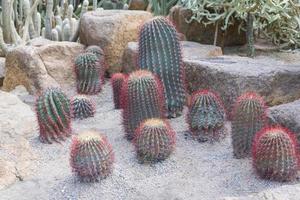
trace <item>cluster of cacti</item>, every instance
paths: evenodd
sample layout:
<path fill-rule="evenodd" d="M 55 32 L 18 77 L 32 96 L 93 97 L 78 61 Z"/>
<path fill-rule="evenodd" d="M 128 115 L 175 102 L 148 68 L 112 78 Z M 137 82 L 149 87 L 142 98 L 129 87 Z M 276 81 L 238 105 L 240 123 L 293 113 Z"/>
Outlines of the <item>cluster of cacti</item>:
<path fill-rule="evenodd" d="M 70 104 L 69 100 L 65 94 L 61 90 L 57 88 L 49 88 L 42 93 L 38 98 L 36 104 L 36 110 L 38 121 L 40 131 L 40 135 L 39 137 L 42 142 L 47 143 L 52 143 L 53 141 L 58 142 L 64 140 L 71 135 L 71 123 Z"/>
<path fill-rule="evenodd" d="M 145 119 L 154 118 L 164 118 L 164 102 L 163 90 L 158 79 L 150 72 L 145 70 L 137 70 L 139 71 L 132 72 L 129 76 L 125 81 L 122 88 L 121 96 L 122 100 L 123 116 L 123 121 L 128 140 L 134 139 L 133 138 L 135 130 Z"/>
<path fill-rule="evenodd" d="M 106 138 L 99 133 L 94 131 L 86 131 L 73 138 L 71 149 L 70 164 L 75 174 L 79 177 L 81 181 L 87 182 L 91 182 L 98 181 L 106 177 L 112 172 L 114 159 L 114 154 L 111 146 L 108 142 Z"/>
<path fill-rule="evenodd" d="M 71 102 L 71 113 L 73 118 L 82 119 L 88 118 L 89 117 L 93 117 L 95 113 L 95 106 L 94 102 L 91 101 L 88 97 L 84 96 L 77 96 L 73 98 Z"/>
<path fill-rule="evenodd" d="M 296 151 L 296 140 L 295 135 L 281 127 L 273 127 L 271 128 L 265 128 L 260 132 L 256 134 L 253 144 L 252 154 L 253 158 L 253 164 L 259 176 L 263 178 L 268 179 L 280 181 L 289 181 L 295 179 L 297 175 L 297 167 L 298 159 Z"/>
<path fill-rule="evenodd" d="M 192 136 L 196 139 L 201 142 L 210 141 L 217 141 L 224 137 L 226 133 L 225 125 L 226 115 L 225 109 L 221 100 L 214 92 L 207 90 L 201 90 L 196 92 L 192 96 L 191 104 L 189 107 L 189 111 L 187 115 L 187 121 L 189 125 Z"/>
<path fill-rule="evenodd" d="M 165 159 L 169 157 L 169 156 L 173 151 L 175 146 L 175 142 L 176 138 L 175 133 L 168 123 L 167 121 L 161 119 L 154 118 L 148 119 L 141 123 L 139 127 L 136 129 L 134 139 L 137 155 L 138 160 L 142 163 L 151 163 L 160 161 Z"/>
<path fill-rule="evenodd" d="M 75 61 L 75 68 L 77 91 L 82 94 L 92 94 L 90 95 L 96 94 L 100 92 L 103 84 L 104 82 L 104 75 L 105 69 L 98 57 L 95 54 L 87 52 L 85 52 L 79 55 L 78 55 Z"/>
<path fill-rule="evenodd" d="M 123 2 L 125 1 L 119 0 L 103 0 L 105 1 L 100 1 L 98 4 L 99 9 L 100 7 L 104 9 L 105 10 L 120 9 L 118 10 L 122 9 L 126 10 L 128 9 L 128 5 Z"/>
<path fill-rule="evenodd" d="M 121 73 L 116 73 L 112 75 L 111 82 L 113 91 L 113 95 L 114 103 L 116 109 L 120 109 L 121 107 L 121 98 L 120 100 L 121 94 L 122 84 L 123 84 L 126 78 L 126 75 Z"/>
<path fill-rule="evenodd" d="M 266 109 L 264 101 L 257 93 L 249 92 L 244 94 L 238 98 L 233 110 L 232 117 L 232 137 L 233 153 L 236 158 L 241 158 L 245 157 L 250 156 L 251 152 L 251 147 L 253 139 L 255 134 L 259 131 L 265 126 L 266 118 Z"/>
<path fill-rule="evenodd" d="M 162 17 L 157 17 L 147 22 L 142 26 L 139 39 L 138 66 L 142 69 L 147 69 L 151 71 L 159 77 L 162 81 L 166 98 L 166 101 L 168 117 L 176 117 L 181 115 L 184 105 L 186 101 L 185 80 L 184 71 L 182 62 L 181 47 L 177 35 L 176 29 L 166 18 Z"/>

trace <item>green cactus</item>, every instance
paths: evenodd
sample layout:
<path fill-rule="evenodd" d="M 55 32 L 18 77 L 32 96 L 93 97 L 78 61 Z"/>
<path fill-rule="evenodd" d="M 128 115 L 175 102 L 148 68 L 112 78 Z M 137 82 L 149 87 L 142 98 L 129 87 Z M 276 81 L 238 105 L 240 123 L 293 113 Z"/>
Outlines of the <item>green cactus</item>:
<path fill-rule="evenodd" d="M 71 135 L 71 131 L 70 108 L 70 104 L 69 100 L 66 96 L 60 89 L 56 88 L 49 88 L 38 97 L 36 104 L 36 110 L 38 121 L 40 132 L 40 137 L 41 142 L 48 143 L 63 141 L 64 140 Z"/>
<path fill-rule="evenodd" d="M 111 82 L 113 90 L 114 104 L 116 109 L 120 109 L 121 107 L 120 96 L 122 85 L 126 78 L 126 75 L 125 75 L 121 73 L 116 73 L 115 75 L 114 73 L 111 79 Z"/>
<path fill-rule="evenodd" d="M 84 119 L 89 117 L 93 117 L 95 113 L 95 106 L 94 102 L 91 101 L 88 97 L 82 96 L 81 95 L 73 98 L 71 102 L 72 113 L 72 117 L 75 118 L 80 119 Z"/>
<path fill-rule="evenodd" d="M 92 46 L 88 46 L 85 51 L 86 52 L 92 53 L 96 55 L 97 56 L 99 60 L 104 60 L 104 52 L 100 47 L 95 45 L 90 45 Z"/>
<path fill-rule="evenodd" d="M 218 141 L 225 136 L 226 132 L 225 126 L 226 114 L 223 104 L 218 96 L 211 91 L 207 90 L 201 90 L 196 92 L 192 96 L 192 102 L 189 107 L 189 111 L 187 115 L 187 121 L 189 125 L 192 136 L 200 142 L 211 141 L 211 142 Z"/>
<path fill-rule="evenodd" d="M 138 159 L 141 163 L 154 163 L 159 161 L 164 160 L 169 157 L 169 156 L 173 151 L 175 147 L 175 133 L 168 123 L 168 122 L 161 119 L 154 118 L 145 120 L 135 131 L 135 136 L 134 140 Z"/>
<path fill-rule="evenodd" d="M 281 127 L 272 127 L 263 129 L 260 133 L 256 134 L 253 144 L 252 154 L 253 158 L 253 164 L 259 176 L 265 179 L 269 179 L 279 181 L 288 181 L 295 180 L 297 173 L 297 167 L 298 159 L 296 151 L 296 139 L 294 134 L 285 129 Z"/>
<path fill-rule="evenodd" d="M 104 9 L 105 10 L 120 9 L 118 10 L 123 9 L 124 9 L 124 2 L 121 0 L 103 0 L 105 1 L 100 1 L 98 5 L 98 7 L 100 7 Z"/>
<path fill-rule="evenodd" d="M 265 126 L 266 118 L 266 114 L 265 109 L 266 111 L 264 100 L 258 94 L 251 92 L 244 94 L 238 98 L 235 104 L 234 109 L 232 115 L 233 115 L 232 124 L 232 143 L 234 156 L 237 158 L 242 158 L 250 156 L 252 142 L 255 134 L 259 131 Z"/>
<path fill-rule="evenodd" d="M 85 94 L 89 94 L 91 95 L 99 93 L 104 82 L 104 73 L 105 69 L 104 68 L 99 61 L 99 60 L 95 54 L 91 53 L 83 53 L 78 56 L 77 57 L 75 61 L 75 70 L 77 81 L 77 89 L 78 93 Z"/>
<path fill-rule="evenodd" d="M 71 147 L 70 164 L 74 173 L 78 176 L 81 181 L 86 182 L 92 182 L 99 181 L 107 177 L 112 172 L 114 159 L 114 154 L 111 146 L 108 142 L 106 138 L 99 133 L 94 131 L 86 131 L 73 138 Z"/>
<path fill-rule="evenodd" d="M 181 115 L 184 105 L 186 101 L 185 82 L 184 71 L 182 63 L 181 49 L 176 30 L 166 18 L 162 17 L 157 17 L 145 23 L 142 27 L 139 38 L 138 66 L 142 69 L 147 69 L 151 71 L 159 77 L 162 81 L 166 97 L 166 101 L 167 107 L 168 117 L 176 117 Z"/>
<path fill-rule="evenodd" d="M 126 134 L 127 134 L 127 139 L 131 140 L 133 138 L 135 130 L 145 119 L 154 118 L 164 118 L 164 102 L 163 91 L 161 87 L 160 83 L 151 72 L 143 70 L 137 70 L 139 71 L 132 72 L 126 80 L 123 85 L 121 95 L 122 100 L 123 116 L 123 122 Z"/>

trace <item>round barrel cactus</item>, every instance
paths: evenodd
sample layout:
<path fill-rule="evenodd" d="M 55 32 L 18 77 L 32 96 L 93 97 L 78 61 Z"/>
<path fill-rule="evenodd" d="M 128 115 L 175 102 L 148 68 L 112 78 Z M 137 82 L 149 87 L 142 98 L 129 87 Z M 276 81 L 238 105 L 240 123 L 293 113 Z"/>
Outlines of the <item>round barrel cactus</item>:
<path fill-rule="evenodd" d="M 269 179 L 279 181 L 290 181 L 295 179 L 297 175 L 297 168 L 298 158 L 296 152 L 296 139 L 294 134 L 285 129 L 281 127 L 272 127 L 270 128 L 264 128 L 261 132 L 257 133 L 253 142 L 252 157 L 253 155 L 253 164 L 255 169 L 259 176 L 265 179 Z"/>
<path fill-rule="evenodd" d="M 91 101 L 88 97 L 80 95 L 73 98 L 71 102 L 72 113 L 72 117 L 75 118 L 80 119 L 84 119 L 89 117 L 93 117 L 95 113 L 95 103 Z"/>
<path fill-rule="evenodd" d="M 226 114 L 225 109 L 222 102 L 218 96 L 214 92 L 207 90 L 200 90 L 195 92 L 192 96 L 191 105 L 189 106 L 189 110 L 187 116 L 187 121 L 189 125 L 192 136 L 200 142 L 211 141 L 211 142 L 218 141 L 226 135 L 225 123 L 226 119 Z"/>
<path fill-rule="evenodd" d="M 78 176 L 81 181 L 86 182 L 92 182 L 99 181 L 107 177 L 112 172 L 114 160 L 114 154 L 111 146 L 108 142 L 106 138 L 99 133 L 94 131 L 86 131 L 74 137 L 71 146 L 70 163 L 73 172 Z"/>
<path fill-rule="evenodd" d="M 121 95 L 122 100 L 123 116 L 123 122 L 126 134 L 129 140 L 133 139 L 134 134 L 135 130 L 145 119 L 154 118 L 164 118 L 164 102 L 163 90 L 159 81 L 151 72 L 144 70 L 137 70 L 139 71 L 132 72 L 126 80 L 123 85 Z"/>
<path fill-rule="evenodd" d="M 138 160 L 142 163 L 154 163 L 159 161 L 164 160 L 169 157 L 169 155 L 173 152 L 175 145 L 175 133 L 167 121 L 161 119 L 155 118 L 151 118 L 153 119 L 148 119 L 143 122 L 136 130 L 134 139 L 137 155 Z"/>
<path fill-rule="evenodd" d="M 139 37 L 138 65 L 141 69 L 145 69 L 149 70 L 158 76 L 162 82 L 166 99 L 167 112 L 169 118 L 180 116 L 186 101 L 185 80 L 181 51 L 181 47 L 179 41 L 175 27 L 164 17 L 155 17 L 143 25 Z"/>
<path fill-rule="evenodd" d="M 90 45 L 92 46 L 88 46 L 85 51 L 86 52 L 95 54 L 99 60 L 104 60 L 104 52 L 100 47 L 95 45 Z"/>
<path fill-rule="evenodd" d="M 236 101 L 232 115 L 232 143 L 234 156 L 237 158 L 242 158 L 247 157 L 251 155 L 251 148 L 254 136 L 254 135 L 264 127 L 266 123 L 266 107 L 264 101 L 261 96 L 253 92 L 249 92 L 240 96 Z"/>
<path fill-rule="evenodd" d="M 117 73 L 113 74 L 113 75 L 111 79 L 111 82 L 113 90 L 113 92 L 114 104 L 116 109 L 120 109 L 121 107 L 120 96 L 122 85 L 126 78 L 126 75 L 125 75 L 121 73 Z"/>
<path fill-rule="evenodd" d="M 104 67 L 99 60 L 99 59 L 95 54 L 87 52 L 88 53 L 83 53 L 77 56 L 76 60 L 75 61 L 75 70 L 77 82 L 77 89 L 78 93 L 83 94 L 88 94 L 92 95 L 96 94 L 100 92 L 103 84 L 104 82 L 104 77 L 105 69 Z"/>
<path fill-rule="evenodd" d="M 49 88 L 43 92 L 37 99 L 36 104 L 36 112 L 38 120 L 40 134 L 39 137 L 41 142 L 48 143 L 64 141 L 68 137 L 71 135 L 71 123 L 70 104 L 69 100 L 65 94 L 58 88 Z"/>

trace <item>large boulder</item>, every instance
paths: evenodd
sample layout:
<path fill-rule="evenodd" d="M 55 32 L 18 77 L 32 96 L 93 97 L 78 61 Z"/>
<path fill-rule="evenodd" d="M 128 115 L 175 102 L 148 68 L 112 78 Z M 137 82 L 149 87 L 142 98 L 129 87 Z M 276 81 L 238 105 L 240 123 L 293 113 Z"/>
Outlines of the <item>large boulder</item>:
<path fill-rule="evenodd" d="M 31 173 L 31 171 L 33 168 L 32 163 L 36 158 L 35 154 L 34 154 L 28 141 L 36 132 L 37 126 L 36 118 L 34 113 L 29 106 L 25 104 L 16 96 L 12 94 L 6 92 L 0 91 L 0 160 L 0 189 L 1 189 L 11 184 L 17 180 L 22 180 Z"/>
<path fill-rule="evenodd" d="M 200 59 L 214 57 L 223 55 L 222 54 L 222 50 L 220 47 L 209 45 L 204 45 L 194 42 L 184 41 L 180 41 L 181 45 L 183 54 L 183 61 L 193 59 Z M 124 52 L 122 62 L 122 67 L 123 65 L 122 71 L 125 73 L 129 73 L 137 69 L 138 46 L 138 42 L 129 42 Z"/>
<path fill-rule="evenodd" d="M 97 45 L 101 47 L 104 51 L 106 55 L 106 60 L 108 67 L 108 71 L 110 74 L 121 71 L 121 63 L 123 52 L 126 47 L 128 42 L 133 41 L 137 41 L 138 38 L 139 28 L 144 22 L 152 18 L 152 14 L 148 12 L 144 11 L 116 10 L 105 10 L 103 11 L 89 12 L 84 15 L 81 20 L 80 29 L 80 42 L 88 46 L 91 45 Z"/>
<path fill-rule="evenodd" d="M 9 53 L 6 58 L 6 73 L 3 86 L 3 89 L 7 91 L 13 90 L 17 85 L 24 85 L 29 92 L 33 94 L 50 86 L 61 86 L 65 88 L 75 87 L 75 75 L 73 69 L 74 59 L 79 53 L 83 51 L 84 46 L 80 44 L 71 42 L 55 42 L 43 39 L 36 39 L 28 45 L 19 47 Z"/>
<path fill-rule="evenodd" d="M 191 20 L 192 15 L 192 11 L 187 9 L 180 6 L 174 6 L 170 11 L 169 17 L 176 27 L 178 31 L 185 35 L 187 40 L 192 41 L 198 42 L 204 44 L 213 44 L 214 42 L 216 26 L 212 24 L 205 25 L 196 21 L 197 20 Z M 230 25 L 226 31 L 222 31 L 221 26 L 218 27 L 217 44 L 219 46 L 229 46 L 244 45 L 246 42 L 246 33 L 238 28 L 240 23 L 241 22 L 237 21 L 232 25 Z M 186 21 L 192 21 L 189 23 Z"/>
<path fill-rule="evenodd" d="M 262 95 L 269 106 L 290 102 L 300 98 L 300 68 L 296 65 L 288 65 L 267 57 L 258 57 L 254 59 L 236 56 L 221 56 L 221 57 L 206 59 L 194 59 L 186 60 L 184 61 L 187 79 L 187 85 L 190 92 L 200 89 L 204 89 L 209 88 L 214 90 L 220 94 L 228 110 L 229 110 L 238 96 L 247 91 L 254 91 Z"/>

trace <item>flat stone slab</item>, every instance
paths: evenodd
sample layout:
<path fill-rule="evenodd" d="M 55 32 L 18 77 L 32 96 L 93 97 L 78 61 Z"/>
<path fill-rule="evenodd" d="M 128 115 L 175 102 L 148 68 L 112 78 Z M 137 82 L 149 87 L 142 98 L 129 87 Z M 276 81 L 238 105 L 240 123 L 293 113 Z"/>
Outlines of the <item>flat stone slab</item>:
<path fill-rule="evenodd" d="M 181 41 L 182 50 L 183 56 L 183 61 L 193 59 L 200 59 L 219 56 L 223 55 L 222 50 L 221 48 L 216 46 L 210 45 L 204 45 L 199 43 L 187 41 Z M 122 71 L 125 73 L 129 73 L 137 69 L 138 46 L 138 42 L 129 42 L 125 50 L 124 51 L 122 62 L 122 67 L 123 65 Z"/>
<path fill-rule="evenodd" d="M 300 65 L 288 65 L 274 60 L 267 57 L 258 59 L 254 59 L 236 56 L 221 56 L 221 57 L 206 59 L 190 59 L 184 61 L 186 72 L 187 83 L 189 91 L 190 92 L 200 89 L 212 89 L 220 94 L 227 108 L 230 108 L 238 96 L 247 91 L 253 91 L 258 93 L 264 97 L 268 105 L 276 105 L 293 101 L 300 98 Z"/>

